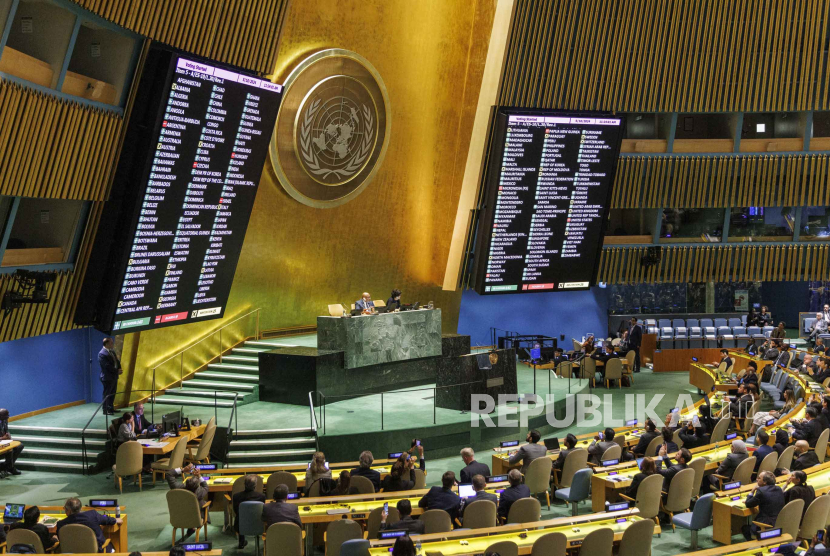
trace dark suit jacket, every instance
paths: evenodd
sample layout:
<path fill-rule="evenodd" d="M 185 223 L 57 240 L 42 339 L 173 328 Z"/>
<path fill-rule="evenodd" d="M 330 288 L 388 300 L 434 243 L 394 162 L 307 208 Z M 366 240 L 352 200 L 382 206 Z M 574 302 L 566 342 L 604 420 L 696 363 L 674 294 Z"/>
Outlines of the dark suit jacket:
<path fill-rule="evenodd" d="M 145 415 L 137 416 L 135 412 L 131 412 L 135 423 L 135 430 L 137 434 L 138 434 L 145 430 L 151 428 L 152 424 L 146 417 Z"/>
<path fill-rule="evenodd" d="M 351 471 L 350 474 L 352 476 L 361 476 L 366 478 L 370 480 L 373 484 L 376 492 L 380 489 L 381 478 L 381 474 L 376 470 L 369 468 L 358 468 Z"/>
<path fill-rule="evenodd" d="M 568 454 L 573 450 L 564 448 L 560 450 L 557 460 L 556 458 L 553 463 L 553 468 L 561 470 L 564 468 L 565 461 Z"/>
<path fill-rule="evenodd" d="M 822 431 L 821 422 L 817 419 L 812 419 L 814 420 L 804 422 L 803 424 L 799 423 L 794 423 L 795 430 L 792 435 L 795 440 L 804 440 L 808 441 L 811 447 L 815 447 L 816 442 Z"/>
<path fill-rule="evenodd" d="M 98 360 L 101 371 L 100 376 L 102 380 L 117 380 L 118 372 L 121 368 L 120 361 L 119 362 L 116 355 L 114 358 L 106 348 L 102 348 L 98 354 Z"/>
<path fill-rule="evenodd" d="M 289 522 L 294 523 L 302 529 L 303 525 L 300 518 L 298 507 L 294 504 L 283 502 L 272 502 L 264 505 L 262 515 L 262 519 L 265 524 L 266 531 L 269 526 L 275 523 Z"/>
<path fill-rule="evenodd" d="M 369 301 L 368 304 L 361 298 L 361 299 L 356 301 L 355 304 L 355 309 L 358 309 L 362 311 L 366 309 L 368 307 L 373 307 L 375 306 L 373 301 Z"/>
<path fill-rule="evenodd" d="M 708 444 L 708 437 L 702 427 L 693 433 L 685 429 L 679 435 L 679 437 L 682 441 L 685 448 L 690 449 Z"/>
<path fill-rule="evenodd" d="M 798 499 L 804 500 L 804 506 L 802 515 L 802 519 L 809 506 L 816 498 L 815 492 L 812 486 L 806 485 L 795 485 L 784 491 L 785 500 L 785 504 L 793 500 Z"/>
<path fill-rule="evenodd" d="M 461 511 L 462 515 L 468 506 L 474 502 L 481 500 L 488 500 L 494 503 L 497 509 L 499 504 L 499 498 L 494 494 L 483 491 L 478 491 L 475 496 L 466 498 L 462 502 L 462 507 Z"/>
<path fill-rule="evenodd" d="M 756 488 L 754 495 L 749 496 L 746 500 L 745 504 L 747 508 L 753 508 L 758 507 L 758 513 L 752 520 L 771 525 L 774 524 L 780 510 L 785 504 L 785 498 L 784 493 L 780 487 L 776 485 L 767 485 Z"/>
<path fill-rule="evenodd" d="M 38 535 L 45 550 L 47 550 L 53 546 L 57 541 L 54 541 L 46 526 L 40 523 L 36 524 L 31 527 L 27 527 L 23 521 L 10 524 L 9 530 L 18 529 L 26 529 L 31 531 Z M 0 529 L 2 529 L 1 525 Z"/>
<path fill-rule="evenodd" d="M 530 497 L 530 490 L 526 485 L 521 484 L 515 487 L 509 487 L 501 493 L 498 509 L 498 515 L 506 519 L 509 513 L 509 510 L 513 503 L 517 500 Z"/>
<path fill-rule="evenodd" d="M 745 351 L 750 355 L 754 356 L 756 355 L 758 350 L 758 346 L 756 345 L 750 345 L 746 347 Z"/>
<path fill-rule="evenodd" d="M 602 456 L 606 450 L 612 447 L 617 445 L 617 443 L 613 441 L 594 441 L 588 448 L 588 452 L 591 457 L 591 461 L 598 465 L 600 462 Z"/>
<path fill-rule="evenodd" d="M 799 456 L 797 459 L 794 459 L 791 465 L 791 471 L 804 470 L 819 464 L 818 459 L 814 451 L 807 451 Z"/>
<path fill-rule="evenodd" d="M 641 472 L 642 473 L 638 473 L 633 477 L 631 485 L 626 489 L 625 494 L 628 497 L 636 499 L 637 492 L 641 483 L 645 478 L 649 476 Z"/>
<path fill-rule="evenodd" d="M 757 389 L 758 385 L 758 378 L 757 374 L 754 374 L 750 375 L 746 375 L 742 378 L 740 382 L 744 384 L 754 384 Z"/>
<path fill-rule="evenodd" d="M 730 403 L 730 411 L 733 417 L 743 418 L 749 410 L 754 402 L 753 397 L 749 394 L 745 394 Z"/>
<path fill-rule="evenodd" d="M 639 324 L 635 324 L 629 328 L 628 340 L 628 344 L 631 349 L 636 349 L 640 347 L 642 340 L 642 328 Z"/>
<path fill-rule="evenodd" d="M 472 483 L 472 477 L 478 474 L 482 475 L 485 477 L 490 476 L 490 470 L 487 465 L 474 460 L 460 471 L 460 483 Z"/>
<path fill-rule="evenodd" d="M 655 438 L 661 436 L 657 431 L 653 432 L 646 432 L 642 434 L 636 446 L 632 450 L 633 453 L 637 455 L 644 455 L 647 448 L 651 441 Z"/>
<path fill-rule="evenodd" d="M 454 520 L 458 517 L 461 501 L 458 495 L 452 491 L 438 486 L 434 486 L 419 500 L 419 507 L 429 510 L 436 509 L 440 509 L 445 511 L 449 514 L 451 519 Z"/>
<path fill-rule="evenodd" d="M 668 455 L 676 453 L 679 449 L 677 445 L 677 444 L 672 441 L 665 442 L 665 440 L 662 444 L 666 446 L 666 452 Z"/>
<path fill-rule="evenodd" d="M 410 514 L 399 521 L 392 523 L 382 523 L 379 530 L 381 531 L 386 530 L 405 530 L 412 534 L 424 534 L 425 530 L 425 524 L 423 521 L 413 518 Z"/>
<path fill-rule="evenodd" d="M 529 443 L 520 447 L 518 451 L 509 458 L 509 462 L 512 466 L 522 461 L 521 473 L 525 473 L 533 460 L 546 455 L 547 449 L 542 445 Z"/>
<path fill-rule="evenodd" d="M 745 453 L 730 453 L 719 466 L 716 471 L 717 474 L 731 478 L 733 475 L 737 467 L 742 461 L 749 456 Z"/>
<path fill-rule="evenodd" d="M 93 510 L 79 512 L 58 521 L 56 528 L 58 535 L 61 528 L 66 525 L 71 524 L 79 524 L 89 527 L 95 534 L 98 545 L 98 552 L 103 552 L 103 546 L 105 538 L 101 527 L 105 525 L 116 525 L 115 518 L 101 514 Z"/>
<path fill-rule="evenodd" d="M 415 486 L 413 481 L 397 479 L 390 474 L 381 481 L 381 487 L 384 492 L 392 492 L 410 490 Z"/>
<path fill-rule="evenodd" d="M 754 455 L 756 458 L 756 462 L 754 471 L 757 473 L 764 458 L 768 455 L 774 451 L 772 447 L 766 444 L 760 446 L 755 450 Z"/>
<path fill-rule="evenodd" d="M 721 360 L 721 362 L 726 362 L 726 369 L 727 369 L 734 364 L 733 360 L 729 357 L 728 356 Z"/>
<path fill-rule="evenodd" d="M 244 490 L 233 495 L 232 500 L 232 505 L 235 517 L 234 524 L 234 530 L 238 532 L 239 520 L 239 508 L 242 502 L 252 501 L 265 503 L 266 499 L 263 493 L 255 491 L 244 491 Z"/>

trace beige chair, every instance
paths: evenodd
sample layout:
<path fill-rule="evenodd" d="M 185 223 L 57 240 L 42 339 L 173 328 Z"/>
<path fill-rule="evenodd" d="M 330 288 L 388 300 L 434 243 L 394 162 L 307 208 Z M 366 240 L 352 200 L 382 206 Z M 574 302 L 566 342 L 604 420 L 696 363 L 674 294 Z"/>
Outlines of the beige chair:
<path fill-rule="evenodd" d="M 830 496 L 817 496 L 808 507 L 802 518 L 798 535 L 800 539 L 810 542 L 818 530 L 826 528 L 826 524 L 830 515 Z"/>
<path fill-rule="evenodd" d="M 607 527 L 603 527 L 589 532 L 585 537 L 580 547 L 579 554 L 589 556 L 612 556 L 614 533 L 612 529 Z"/>
<path fill-rule="evenodd" d="M 798 536 L 801 519 L 803 513 L 804 503 L 804 499 L 794 499 L 783 507 L 780 511 L 773 526 L 762 523 L 753 521 L 752 523 L 758 526 L 761 530 L 781 528 L 781 535 L 789 535 L 794 539 Z"/>
<path fill-rule="evenodd" d="M 636 355 L 634 351 L 630 351 L 626 354 L 625 359 L 627 360 L 628 364 L 627 368 L 624 368 L 624 375 L 629 376 L 630 384 L 633 385 L 633 378 Z"/>
<path fill-rule="evenodd" d="M 534 543 L 532 547 L 531 556 L 566 556 L 566 551 L 568 543 L 567 536 L 563 533 L 557 532 L 552 532 L 539 537 Z"/>
<path fill-rule="evenodd" d="M 244 482 L 245 476 L 243 475 L 235 480 L 232 486 L 232 490 L 230 494 L 224 493 L 225 502 L 226 520 L 225 518 L 226 527 L 234 523 L 235 517 L 232 501 L 233 495 L 234 495 L 245 490 Z M 258 492 L 263 492 L 264 487 L 261 475 L 257 475 L 257 485 L 255 490 Z"/>
<path fill-rule="evenodd" d="M 151 464 L 152 472 L 152 484 L 155 485 L 157 473 L 164 476 L 168 470 L 179 468 L 183 466 L 184 459 L 188 442 L 181 436 L 172 450 L 169 457 L 160 459 Z"/>
<path fill-rule="evenodd" d="M 648 520 L 641 520 L 633 523 L 624 531 L 619 548 L 618 556 L 640 556 L 650 554 L 655 525 L 654 521 Z"/>
<path fill-rule="evenodd" d="M 525 475 L 525 484 L 529 489 L 532 497 L 544 493 L 546 497 L 548 509 L 550 509 L 550 479 L 553 460 L 548 457 L 540 457 L 533 460 L 529 466 Z"/>
<path fill-rule="evenodd" d="M 200 531 L 204 527 L 205 540 L 207 540 L 208 511 L 211 503 L 206 501 L 204 506 L 200 508 L 198 500 L 194 493 L 186 489 L 170 489 L 166 494 L 170 523 L 173 528 L 171 546 L 175 546 L 176 529 L 182 529 L 182 539 L 187 529 L 196 529 L 195 542 L 199 543 Z"/>
<path fill-rule="evenodd" d="M 279 485 L 287 485 L 289 492 L 297 492 L 298 488 L 298 482 L 297 478 L 294 474 L 284 471 L 278 471 L 271 474 L 267 479 L 265 487 L 267 501 L 273 500 L 274 490 Z"/>
<path fill-rule="evenodd" d="M 596 364 L 596 360 L 589 357 L 585 357 L 580 362 L 582 366 L 581 372 L 582 374 L 582 378 L 588 378 L 591 382 L 592 387 L 596 387 L 596 375 L 597 371 Z"/>
<path fill-rule="evenodd" d="M 140 491 L 143 490 L 142 485 L 143 453 L 142 447 L 140 443 L 136 441 L 130 441 L 124 443 L 119 446 L 116 454 L 116 462 L 112 467 L 114 475 L 115 484 L 119 488 L 119 492 L 123 493 L 123 477 L 132 477 L 137 478 Z"/>
<path fill-rule="evenodd" d="M 187 445 L 187 454 L 186 461 L 196 463 L 210 463 L 210 451 L 216 432 L 216 428 L 215 417 L 212 417 L 207 424 L 204 432 L 198 442 Z M 194 448 L 196 451 L 194 456 L 193 452 Z"/>
<path fill-rule="evenodd" d="M 13 529 L 8 532 L 6 540 L 6 546 L 9 548 L 17 544 L 33 545 L 37 554 L 52 553 L 57 549 L 60 543 L 57 543 L 47 550 L 45 550 L 39 536 L 31 530 L 20 528 L 16 529 Z"/>
<path fill-rule="evenodd" d="M 426 475 L 423 470 L 419 469 L 414 469 L 415 481 L 413 488 L 417 490 L 420 489 L 424 489 L 426 486 Z"/>
<path fill-rule="evenodd" d="M 377 539 L 381 524 L 383 509 L 382 505 L 373 509 L 369 514 L 367 519 L 365 537 L 370 540 L 374 540 Z M 387 523 L 389 524 L 394 523 L 400 520 L 400 514 L 396 507 L 390 506 L 388 509 Z"/>
<path fill-rule="evenodd" d="M 327 308 L 330 316 L 334 317 L 338 317 L 342 316 L 345 311 L 345 307 L 341 304 L 328 304 Z M 351 308 L 354 308 L 353 304 Z"/>
<path fill-rule="evenodd" d="M 264 556 L 303 556 L 303 532 L 301 528 L 294 523 L 288 522 L 283 522 L 279 523 L 275 523 L 268 527 L 265 538 Z"/>
<path fill-rule="evenodd" d="M 311 498 L 321 496 L 320 492 L 321 488 L 320 480 L 318 479 L 311 484 L 308 489 L 307 497 Z"/>
<path fill-rule="evenodd" d="M 651 440 L 646 449 L 644 456 L 649 457 L 656 457 L 660 447 L 663 442 L 662 436 L 658 436 Z"/>
<path fill-rule="evenodd" d="M 556 374 L 563 378 L 571 378 L 573 374 L 573 363 L 570 361 L 563 361 L 558 364 L 556 368 Z"/>
<path fill-rule="evenodd" d="M 670 520 L 675 513 L 685 512 L 689 509 L 692 495 L 692 487 L 694 483 L 695 475 L 694 469 L 687 468 L 677 473 L 672 480 L 669 487 L 669 491 L 665 502 L 661 501 L 661 511 L 668 515 Z M 672 521 L 672 530 L 674 531 L 675 527 Z"/>
<path fill-rule="evenodd" d="M 618 460 L 621 458 L 622 452 L 622 447 L 618 444 L 608 448 L 601 457 L 601 461 Z"/>
<path fill-rule="evenodd" d="M 490 545 L 485 550 L 484 554 L 497 554 L 500 556 L 518 556 L 519 554 L 518 546 L 515 542 L 509 541 L 502 541 Z"/>
<path fill-rule="evenodd" d="M 581 352 L 582 350 L 582 344 L 577 341 L 577 340 L 572 338 L 573 350 L 575 352 Z"/>
<path fill-rule="evenodd" d="M 489 500 L 477 500 L 465 507 L 463 515 L 463 527 L 470 529 L 479 529 L 497 526 L 497 509 L 496 504 Z"/>
<path fill-rule="evenodd" d="M 605 362 L 605 368 L 604 377 L 606 388 L 610 388 L 610 381 L 615 380 L 617 381 L 619 388 L 621 388 L 622 382 L 621 380 L 623 372 L 623 366 L 621 360 L 618 358 L 612 358 Z"/>
<path fill-rule="evenodd" d="M 576 448 L 566 455 L 564 466 L 561 470 L 554 470 L 554 483 L 557 488 L 563 488 L 570 487 L 574 475 L 578 470 L 586 467 L 589 453 L 583 448 Z"/>
<path fill-rule="evenodd" d="M 656 521 L 660 510 L 660 506 L 662 495 L 662 489 L 663 479 L 662 475 L 656 473 L 645 478 L 640 484 L 637 490 L 636 500 L 622 494 L 620 496 L 624 499 L 634 503 L 634 505 L 639 511 L 639 516 L 643 518 Z"/>
<path fill-rule="evenodd" d="M 532 497 L 516 500 L 511 506 L 507 518 L 507 524 L 520 523 L 527 523 L 539 521 L 541 518 L 541 504 L 538 499 Z"/>
<path fill-rule="evenodd" d="M 773 451 L 765 456 L 759 467 L 758 475 L 759 474 L 764 471 L 774 472 L 777 467 L 779 457 L 777 453 Z"/>
<path fill-rule="evenodd" d="M 350 489 L 355 488 L 357 489 L 359 494 L 375 494 L 375 488 L 372 482 L 368 478 L 360 476 L 354 475 L 350 477 Z"/>
<path fill-rule="evenodd" d="M 330 522 L 324 534 L 325 548 L 325 556 L 339 556 L 340 552 L 341 546 L 345 541 L 355 539 L 363 539 L 363 533 L 361 525 L 355 521 L 348 519 L 343 519 Z"/>
<path fill-rule="evenodd" d="M 672 436 L 672 440 L 678 447 L 678 449 L 682 448 L 684 444 L 683 440 L 680 437 L 681 433 L 683 432 L 683 428 L 677 428 L 679 429 L 675 430 Z"/>
<path fill-rule="evenodd" d="M 713 430 L 712 434 L 710 438 L 710 443 L 712 444 L 720 442 L 723 442 L 730 423 L 728 418 L 721 418 L 716 424 Z"/>
<path fill-rule="evenodd" d="M 61 553 L 66 554 L 72 553 L 77 554 L 94 554 L 99 552 L 98 543 L 96 536 L 92 529 L 84 525 L 78 524 L 63 525 L 58 534 L 61 549 Z M 103 545 L 104 552 L 107 552 L 107 548 L 111 543 L 110 539 L 106 539 Z"/>
<path fill-rule="evenodd" d="M 450 532 L 453 528 L 452 520 L 446 511 L 438 509 L 434 509 L 432 510 L 428 510 L 421 515 L 420 519 L 425 525 L 425 534 Z"/>
<path fill-rule="evenodd" d="M 718 479 L 718 486 L 717 490 L 722 490 L 725 483 L 730 482 L 740 482 L 741 485 L 746 485 L 751 483 L 752 481 L 751 477 L 755 467 L 756 460 L 755 456 L 751 456 L 739 463 L 731 478 L 722 475 L 714 474 L 712 475 Z"/>
<path fill-rule="evenodd" d="M 786 469 L 790 469 L 794 455 L 794 444 L 784 449 L 779 457 L 777 464 L 777 467 Z"/>
<path fill-rule="evenodd" d="M 695 475 L 692 492 L 692 497 L 696 500 L 699 496 L 701 486 L 705 472 L 706 460 L 701 457 L 691 459 L 693 460 L 687 465 L 695 471 Z"/>
<path fill-rule="evenodd" d="M 752 404 L 745 418 L 736 418 L 737 424 L 740 425 L 736 428 L 743 432 L 747 432 L 751 429 L 753 422 L 753 418 L 757 411 L 760 406 L 761 401 L 759 399 Z"/>
<path fill-rule="evenodd" d="M 828 441 L 828 436 L 830 436 L 830 429 L 825 429 L 820 435 L 816 442 L 815 447 L 815 453 L 817 457 L 820 464 L 824 463 L 826 456 Z"/>

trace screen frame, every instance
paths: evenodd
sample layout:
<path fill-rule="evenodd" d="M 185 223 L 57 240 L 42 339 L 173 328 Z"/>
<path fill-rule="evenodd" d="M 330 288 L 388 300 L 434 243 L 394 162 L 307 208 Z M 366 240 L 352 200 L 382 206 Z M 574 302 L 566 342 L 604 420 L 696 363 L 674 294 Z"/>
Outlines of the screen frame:
<path fill-rule="evenodd" d="M 472 275 L 474 282 L 473 290 L 480 295 L 499 295 L 585 291 L 597 286 L 597 277 L 608 221 L 608 213 L 613 195 L 613 187 L 620 156 L 620 151 L 627 121 L 624 115 L 606 111 L 563 110 L 547 109 L 532 109 L 513 106 L 503 106 L 493 105 L 491 109 L 489 132 L 487 144 L 486 161 L 480 184 L 479 202 L 477 207 L 478 219 L 473 228 L 475 236 L 474 247 L 474 262 Z M 505 137 L 510 116 L 552 116 L 555 115 L 566 115 L 570 117 L 586 117 L 617 118 L 621 120 L 617 143 L 611 146 L 617 154 L 608 173 L 609 185 L 604 204 L 600 227 L 600 241 L 597 242 L 591 274 L 587 287 L 546 290 L 526 290 L 518 289 L 509 291 L 485 292 L 486 261 L 489 251 L 489 235 L 487 231 L 492 229 L 495 217 L 494 208 L 498 189 L 498 177 L 501 165 L 500 154 L 503 150 L 503 142 L 496 139 Z"/>

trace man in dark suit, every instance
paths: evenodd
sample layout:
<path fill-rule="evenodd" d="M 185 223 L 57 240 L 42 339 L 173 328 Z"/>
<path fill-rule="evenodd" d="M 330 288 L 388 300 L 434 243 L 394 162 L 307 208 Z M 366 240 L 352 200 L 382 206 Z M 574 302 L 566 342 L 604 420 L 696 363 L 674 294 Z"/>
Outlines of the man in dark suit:
<path fill-rule="evenodd" d="M 104 413 L 110 415 L 114 415 L 114 399 L 117 389 L 118 376 L 123 373 L 120 361 L 114 350 L 114 343 L 112 338 L 108 337 L 103 339 L 103 346 L 98 355 L 98 360 L 101 370 L 100 375 L 100 379 L 103 385 L 103 404 Z"/>
<path fill-rule="evenodd" d="M 756 462 L 754 471 L 757 473 L 764 458 L 774 451 L 772 446 L 768 445 L 769 437 L 768 433 L 763 430 L 759 430 L 756 435 L 755 445 L 759 447 L 755 450 L 754 455 L 756 458 Z"/>
<path fill-rule="evenodd" d="M 106 540 L 101 526 L 122 525 L 122 518 L 114 518 L 107 515 L 101 514 L 94 510 L 81 511 L 82 507 L 81 501 L 75 497 L 67 499 L 64 506 L 64 511 L 67 517 L 57 522 L 56 529 L 58 536 L 62 527 L 71 524 L 77 524 L 85 526 L 92 530 L 95 535 L 98 546 L 98 552 L 104 552 L 103 546 Z M 110 546 L 110 552 L 114 551 Z"/>
<path fill-rule="evenodd" d="M 419 519 L 416 519 L 411 516 L 412 509 L 410 499 L 402 499 L 395 505 L 400 515 L 400 520 L 390 524 L 387 523 L 388 514 L 382 511 L 381 518 L 381 523 L 379 531 L 388 530 L 405 530 L 410 534 L 424 534 L 425 530 L 425 523 Z"/>
<path fill-rule="evenodd" d="M 596 435 L 594 440 L 588 448 L 588 452 L 593 463 L 600 465 L 602 455 L 610 448 L 619 445 L 614 440 L 615 434 L 613 428 L 605 428 L 605 431 Z"/>
<path fill-rule="evenodd" d="M 785 504 L 785 496 L 783 490 L 776 483 L 775 475 L 767 470 L 759 474 L 757 478 L 757 485 L 744 503 L 747 508 L 758 508 L 758 513 L 752 521 L 769 525 L 774 525 L 779 512 Z M 759 525 L 742 525 L 742 532 L 746 540 L 750 541 L 760 530 Z"/>
<path fill-rule="evenodd" d="M 719 490 L 719 484 L 718 479 L 715 475 L 725 476 L 727 480 L 731 479 L 736 469 L 740 463 L 748 457 L 745 443 L 741 440 L 733 440 L 731 451 L 719 466 L 714 474 L 708 476 L 709 483 L 712 490 Z"/>
<path fill-rule="evenodd" d="M 817 418 L 818 414 L 814 407 L 807 407 L 805 414 L 806 420 L 797 421 L 793 419 L 792 424 L 795 430 L 792 435 L 793 439 L 807 441 L 810 447 L 815 447 L 816 442 L 822 431 L 821 423 Z"/>
<path fill-rule="evenodd" d="M 474 476 L 477 475 L 490 476 L 490 470 L 487 465 L 476 461 L 474 452 L 472 448 L 468 447 L 461 450 L 461 456 L 466 466 L 460 471 L 460 482 L 465 484 L 467 483 L 471 483 Z"/>
<path fill-rule="evenodd" d="M 521 473 L 526 473 L 529 466 L 533 460 L 546 455 L 547 450 L 543 445 L 539 445 L 540 433 L 535 430 L 530 430 L 526 437 L 528 444 L 522 445 L 517 452 L 510 456 L 508 461 L 510 465 L 515 465 L 522 461 Z"/>
<path fill-rule="evenodd" d="M 641 435 L 637 444 L 632 450 L 635 456 L 641 457 L 645 455 L 654 456 L 654 454 L 645 454 L 646 450 L 653 439 L 661 435 L 657 430 L 653 421 L 649 419 L 646 421 L 645 430 Z"/>
<path fill-rule="evenodd" d="M 830 378 L 830 367 L 828 364 L 828 357 L 818 357 L 816 368 L 813 375 L 813 379 L 820 384 L 824 382 L 828 378 Z"/>
<path fill-rule="evenodd" d="M 720 360 L 713 364 L 717 366 L 725 362 L 724 371 L 726 371 L 731 366 L 733 365 L 733 360 L 729 356 L 728 349 L 720 349 Z"/>
<path fill-rule="evenodd" d="M 554 470 L 563 470 L 567 455 L 572 452 L 577 443 L 577 439 L 573 434 L 569 433 L 564 440 L 565 448 L 560 448 L 559 454 L 556 460 L 554 460 L 553 464 L 552 475 Z"/>
<path fill-rule="evenodd" d="M 737 395 L 732 398 L 729 405 L 731 414 L 733 418 L 743 418 L 752 406 L 754 400 L 749 393 L 745 384 L 741 384 L 738 388 Z"/>
<path fill-rule="evenodd" d="M 499 500 L 496 495 L 485 491 L 486 485 L 486 478 L 482 475 L 478 474 L 473 477 L 472 482 L 473 488 L 475 492 L 475 496 L 463 499 L 460 512 L 463 515 L 467 507 L 474 502 L 481 500 L 487 500 L 493 503 L 498 509 Z"/>
<path fill-rule="evenodd" d="M 510 508 L 514 502 L 520 499 L 527 498 L 531 496 L 529 488 L 522 483 L 522 475 L 518 470 L 514 469 L 508 473 L 508 479 L 510 486 L 501 493 L 498 508 L 498 516 L 507 519 Z"/>
<path fill-rule="evenodd" d="M 351 471 L 351 476 L 361 476 L 370 480 L 374 486 L 376 492 L 380 490 L 381 476 L 377 470 L 370 469 L 374 460 L 371 452 L 367 450 L 362 452 L 359 457 L 359 467 Z"/>
<path fill-rule="evenodd" d="M 13 475 L 20 475 L 21 473 L 15 466 L 16 461 L 20 455 L 24 448 L 22 443 L 5 454 L 5 466 L 0 471 L 9 473 Z M 8 427 L 9 411 L 4 408 L 0 408 L 0 440 L 8 441 L 12 440 Z"/>
<path fill-rule="evenodd" d="M 627 338 L 629 351 L 630 350 L 635 352 L 634 368 L 633 372 L 640 373 L 640 348 L 642 341 L 642 327 L 638 324 L 636 316 L 630 319 L 630 325 Z"/>
<path fill-rule="evenodd" d="M 657 472 L 664 478 L 663 487 L 663 491 L 668 493 L 671 482 L 676 475 L 681 471 L 687 468 L 689 462 L 692 458 L 691 454 L 688 449 L 682 447 L 676 454 L 676 464 L 670 466 L 662 470 L 663 459 L 657 460 Z M 666 457 L 667 454 L 664 446 L 661 446 L 659 453 L 660 457 Z"/>
<path fill-rule="evenodd" d="M 814 450 L 809 450 L 809 444 L 804 440 L 799 440 L 795 443 L 794 456 L 790 471 L 802 471 L 819 464 L 819 462 Z"/>
<path fill-rule="evenodd" d="M 145 433 L 154 426 L 144 415 L 144 403 L 138 403 L 134 405 L 133 415 L 134 423 L 134 429 L 137 434 L 147 434 Z"/>
<path fill-rule="evenodd" d="M 234 522 L 234 529 L 238 534 L 239 528 L 239 509 L 242 502 L 252 501 L 265 502 L 266 500 L 265 495 L 257 490 L 257 475 L 246 475 L 244 481 L 244 490 L 233 495 L 232 500 L 232 505 L 235 517 Z M 238 535 L 238 548 L 243 549 L 248 543 L 243 535 Z"/>
<path fill-rule="evenodd" d="M 767 340 L 762 345 L 759 351 L 761 353 L 764 360 L 772 361 L 776 361 L 778 358 L 780 353 L 776 346 L 774 342 Z"/>
<path fill-rule="evenodd" d="M 459 497 L 452 489 L 457 480 L 453 471 L 447 471 L 442 476 L 442 487 L 434 486 L 419 500 L 419 507 L 423 508 L 427 510 L 438 509 L 444 510 L 449 514 L 452 521 L 459 517 L 459 512 L 461 501 Z"/>
<path fill-rule="evenodd" d="M 355 309 L 359 310 L 363 313 L 369 313 L 374 312 L 375 305 L 371 298 L 370 294 L 368 292 L 364 292 L 361 298 L 355 302 Z"/>
<path fill-rule="evenodd" d="M 195 494 L 201 508 L 208 500 L 209 491 L 207 482 L 201 477 L 200 472 L 192 463 L 184 467 L 168 470 L 165 475 L 168 485 L 171 490 L 178 489 L 185 489 L 189 490 Z M 190 529 L 188 536 L 191 534 Z"/>
<path fill-rule="evenodd" d="M 264 527 L 266 531 L 274 523 L 290 522 L 295 524 L 302 529 L 303 527 L 297 506 L 286 502 L 288 494 L 288 486 L 281 484 L 276 486 L 274 493 L 274 501 L 264 505 L 262 513 L 262 519 L 264 523 Z"/>
<path fill-rule="evenodd" d="M 750 361 L 747 366 L 746 372 L 739 381 L 739 384 L 754 384 L 757 390 L 758 386 L 757 363 L 754 361 Z"/>

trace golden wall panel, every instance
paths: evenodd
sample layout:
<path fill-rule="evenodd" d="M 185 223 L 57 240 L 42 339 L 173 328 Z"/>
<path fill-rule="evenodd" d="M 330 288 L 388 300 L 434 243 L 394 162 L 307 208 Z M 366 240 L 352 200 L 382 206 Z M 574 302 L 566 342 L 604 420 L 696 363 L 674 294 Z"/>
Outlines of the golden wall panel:
<path fill-rule="evenodd" d="M 101 201 L 105 199 L 110 171 L 115 160 L 123 119 L 119 115 L 55 97 L 0 79 L 0 173 L 0 195 Z"/>
<path fill-rule="evenodd" d="M 225 323 L 249 309 L 262 307 L 262 329 L 315 324 L 317 316 L 327 314 L 327 303 L 353 303 L 365 290 L 384 302 L 395 286 L 403 290 L 403 301 L 432 301 L 443 310 L 444 331 L 456 332 L 461 293 L 441 291 L 446 264 L 495 7 L 490 0 L 447 0 L 435 3 L 414 3 L 404 0 L 344 0 L 337 2 L 291 0 L 280 45 L 279 74 L 284 76 L 293 65 L 317 49 L 337 47 L 355 51 L 368 59 L 379 71 L 388 89 L 392 111 L 391 138 L 385 159 L 372 183 L 356 200 L 332 209 L 317 209 L 295 202 L 279 185 L 269 161 L 265 166 L 226 311 Z M 220 325 L 222 320 L 197 323 L 140 333 L 134 390 L 149 386 L 151 367 Z M 176 368 L 165 373 L 168 379 L 179 374 Z M 126 349 L 122 359 L 128 361 L 131 355 Z"/>
<path fill-rule="evenodd" d="M 827 110 L 830 73 L 823 49 L 827 39 L 830 0 L 517 0 L 499 103 L 508 106 L 625 111 L 696 112 L 727 111 Z"/>
<path fill-rule="evenodd" d="M 141 35 L 208 58 L 243 67 L 262 74 L 272 74 L 275 65 L 280 32 L 285 11 L 289 0 L 72 0 L 77 4 L 106 19 Z"/>
<path fill-rule="evenodd" d="M 628 156 L 620 158 L 613 188 L 611 208 L 693 208 L 743 206 L 830 206 L 829 155 L 811 155 L 741 155 L 735 156 L 685 157 L 663 156 L 658 157 Z"/>
<path fill-rule="evenodd" d="M 603 248 L 597 281 L 613 284 L 694 282 L 757 281 L 801 281 L 830 279 L 829 253 L 830 245 L 722 245 L 661 247 L 661 263 L 645 268 L 640 262 L 647 251 L 646 247 Z"/>

